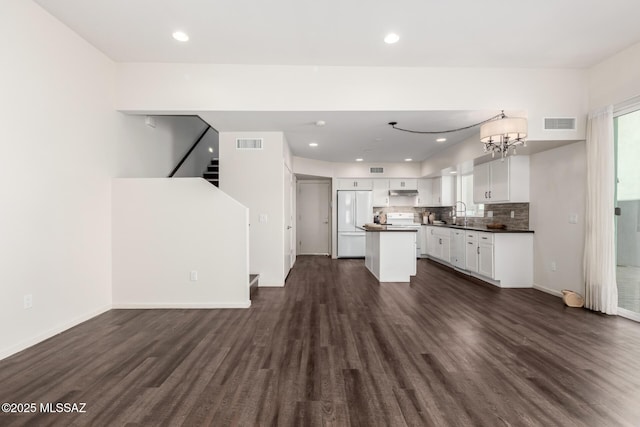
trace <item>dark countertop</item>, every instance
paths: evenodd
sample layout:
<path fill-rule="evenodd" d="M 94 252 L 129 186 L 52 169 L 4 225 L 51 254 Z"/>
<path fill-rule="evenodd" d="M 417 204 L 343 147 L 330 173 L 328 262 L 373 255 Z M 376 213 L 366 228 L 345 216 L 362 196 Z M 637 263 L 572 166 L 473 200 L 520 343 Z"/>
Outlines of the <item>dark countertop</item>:
<path fill-rule="evenodd" d="M 468 226 L 466 227 L 461 225 L 443 224 L 421 224 L 426 225 L 438 227 L 442 227 L 456 229 L 457 229 L 486 232 L 495 233 L 534 233 L 534 230 L 509 229 L 489 229 L 485 227 L 484 228 L 480 227 L 474 227 Z"/>
<path fill-rule="evenodd" d="M 370 232 L 416 232 L 419 230 L 416 228 L 410 228 L 398 226 L 389 226 L 383 225 L 382 227 L 378 228 L 374 228 L 356 227 L 358 228 L 365 231 Z"/>

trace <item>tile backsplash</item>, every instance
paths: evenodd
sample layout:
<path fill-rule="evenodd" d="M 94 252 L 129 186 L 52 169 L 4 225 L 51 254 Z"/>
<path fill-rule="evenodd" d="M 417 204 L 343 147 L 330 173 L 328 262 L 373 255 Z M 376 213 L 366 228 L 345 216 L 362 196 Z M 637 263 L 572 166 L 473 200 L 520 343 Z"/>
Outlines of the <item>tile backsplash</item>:
<path fill-rule="evenodd" d="M 468 217 L 467 224 L 474 227 L 483 227 L 487 224 L 492 223 L 501 223 L 506 225 L 507 229 L 522 230 L 529 230 L 529 203 L 505 203 L 503 204 L 485 204 L 484 217 Z M 442 220 L 448 223 L 452 223 L 452 207 L 434 207 L 430 208 L 399 206 L 398 207 L 390 206 L 391 207 L 373 208 L 374 214 L 378 213 L 401 212 L 414 212 L 414 222 L 422 222 L 423 215 L 427 212 L 435 213 L 437 220 Z M 458 216 L 457 221 L 460 225 L 464 220 L 464 216 Z M 514 218 L 510 218 L 512 210 L 514 213 Z M 493 213 L 493 217 L 488 217 L 490 211 Z"/>

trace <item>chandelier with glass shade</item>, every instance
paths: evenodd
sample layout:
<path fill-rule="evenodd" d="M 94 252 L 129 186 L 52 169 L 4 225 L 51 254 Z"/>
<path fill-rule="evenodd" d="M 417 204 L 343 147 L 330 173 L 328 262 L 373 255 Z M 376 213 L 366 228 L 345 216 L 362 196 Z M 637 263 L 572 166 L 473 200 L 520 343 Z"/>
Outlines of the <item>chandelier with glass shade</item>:
<path fill-rule="evenodd" d="M 515 156 L 517 147 L 521 145 L 526 148 L 526 140 L 528 127 L 526 118 L 512 117 L 507 117 L 503 112 L 499 118 L 483 123 L 480 130 L 480 139 L 484 146 L 484 153 L 491 153 L 494 158 L 498 154 L 504 159 L 511 150 Z"/>

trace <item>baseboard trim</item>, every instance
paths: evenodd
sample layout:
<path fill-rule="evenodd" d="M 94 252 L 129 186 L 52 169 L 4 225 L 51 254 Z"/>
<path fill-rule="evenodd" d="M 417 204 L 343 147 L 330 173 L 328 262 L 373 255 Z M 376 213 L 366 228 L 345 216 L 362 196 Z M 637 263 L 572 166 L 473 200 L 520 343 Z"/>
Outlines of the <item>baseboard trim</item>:
<path fill-rule="evenodd" d="M 29 348 L 78 325 L 106 312 L 111 310 L 112 306 L 110 304 L 84 314 L 55 327 L 6 349 L 0 350 L 0 360 L 4 359 Z"/>
<path fill-rule="evenodd" d="M 557 290 L 548 288 L 534 283 L 533 288 L 535 289 L 546 293 L 549 294 L 562 298 L 563 296 L 561 292 Z"/>
<path fill-rule="evenodd" d="M 249 300 L 243 302 L 217 303 L 123 303 L 113 304 L 113 309 L 234 309 L 241 308 L 245 309 L 251 307 L 251 301 Z"/>
<path fill-rule="evenodd" d="M 280 284 L 265 284 L 259 283 L 258 286 L 260 288 L 281 288 L 285 286 L 285 284 L 284 283 Z"/>
<path fill-rule="evenodd" d="M 618 307 L 618 315 L 625 318 L 629 319 L 633 321 L 640 322 L 640 314 L 623 308 Z"/>

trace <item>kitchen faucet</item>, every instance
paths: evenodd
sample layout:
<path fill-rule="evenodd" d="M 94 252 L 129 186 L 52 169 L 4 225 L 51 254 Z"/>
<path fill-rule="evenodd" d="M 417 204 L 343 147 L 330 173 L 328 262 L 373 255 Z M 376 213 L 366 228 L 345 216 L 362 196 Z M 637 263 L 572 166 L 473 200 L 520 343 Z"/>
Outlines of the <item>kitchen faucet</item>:
<path fill-rule="evenodd" d="M 464 225 L 466 228 L 467 224 L 467 209 L 466 204 L 462 201 L 456 201 L 454 207 L 454 213 L 457 215 L 458 212 L 464 212 Z M 457 206 L 459 203 L 463 205 L 464 209 L 464 211 L 459 211 L 457 210 Z"/>

